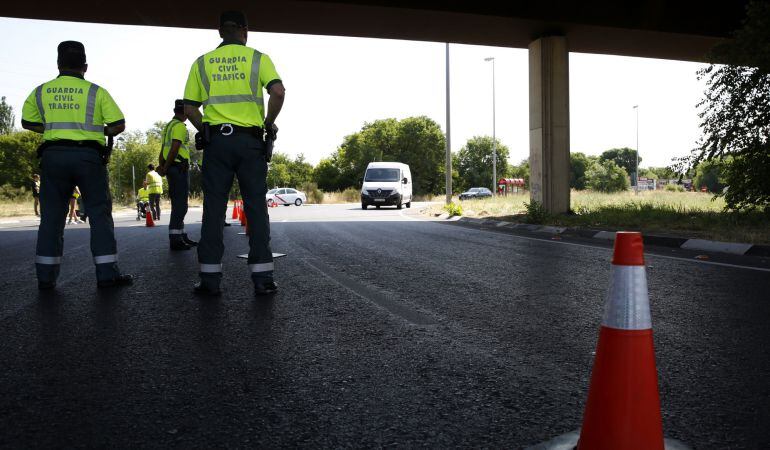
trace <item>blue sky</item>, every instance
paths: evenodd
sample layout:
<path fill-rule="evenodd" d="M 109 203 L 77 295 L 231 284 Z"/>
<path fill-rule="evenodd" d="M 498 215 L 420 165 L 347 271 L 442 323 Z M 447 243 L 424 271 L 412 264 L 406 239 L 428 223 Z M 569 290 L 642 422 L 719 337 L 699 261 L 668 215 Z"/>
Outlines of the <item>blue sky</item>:
<path fill-rule="evenodd" d="M 313 163 L 332 154 L 345 136 L 359 129 L 364 122 L 390 117 L 429 116 L 444 127 L 444 43 L 437 43 L 251 32 L 248 44 L 271 56 L 287 88 L 286 105 L 277 122 L 281 130 L 275 149 L 293 156 L 302 153 Z M 0 52 L 0 93 L 14 107 L 19 124 L 22 103 L 33 87 L 56 76 L 56 45 L 63 40 L 80 40 L 85 44 L 90 68 L 86 78 L 108 89 L 124 111 L 129 129 L 147 129 L 154 121 L 170 119 L 173 100 L 182 96 L 186 75 L 194 59 L 220 43 L 216 30 L 206 30 L 72 23 L 0 18 L 1 35 L 15 39 Z M 644 166 L 668 165 L 672 157 L 686 155 L 700 137 L 696 106 L 704 88 L 695 73 L 703 65 L 686 62 L 572 53 L 570 59 L 571 150 L 595 155 L 611 147 L 636 146 L 635 104 L 640 104 L 640 150 Z M 512 163 L 528 157 L 528 74 L 526 49 L 451 45 L 452 147 L 455 152 L 473 135 L 492 134 L 491 65 L 483 59 L 492 55 L 496 59 L 497 137 L 510 148 Z"/>

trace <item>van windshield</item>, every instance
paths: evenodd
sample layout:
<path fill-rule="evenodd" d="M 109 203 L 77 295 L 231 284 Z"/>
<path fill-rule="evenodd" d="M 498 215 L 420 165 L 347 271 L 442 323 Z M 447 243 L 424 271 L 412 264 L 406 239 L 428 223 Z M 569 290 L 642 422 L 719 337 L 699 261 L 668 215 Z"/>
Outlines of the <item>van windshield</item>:
<path fill-rule="evenodd" d="M 400 178 L 400 169 L 388 168 L 371 168 L 366 171 L 365 180 L 367 182 L 398 182 Z"/>

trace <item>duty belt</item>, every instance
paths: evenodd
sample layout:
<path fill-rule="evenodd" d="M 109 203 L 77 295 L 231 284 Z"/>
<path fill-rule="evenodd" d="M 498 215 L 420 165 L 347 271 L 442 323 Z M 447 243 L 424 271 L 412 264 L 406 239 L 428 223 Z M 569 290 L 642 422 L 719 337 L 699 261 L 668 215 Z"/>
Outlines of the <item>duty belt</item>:
<path fill-rule="evenodd" d="M 222 124 L 211 124 L 210 128 L 212 132 L 220 134 L 224 136 L 228 136 L 234 133 L 240 133 L 249 134 L 258 137 L 262 139 L 264 135 L 264 128 L 255 126 L 253 127 L 245 127 L 228 123 L 224 123 Z"/>

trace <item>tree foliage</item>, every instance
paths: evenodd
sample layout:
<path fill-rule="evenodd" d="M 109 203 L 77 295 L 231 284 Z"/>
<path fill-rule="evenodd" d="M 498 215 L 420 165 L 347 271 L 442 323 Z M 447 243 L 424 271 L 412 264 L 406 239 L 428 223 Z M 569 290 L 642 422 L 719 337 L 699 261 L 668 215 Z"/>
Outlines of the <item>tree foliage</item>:
<path fill-rule="evenodd" d="M 598 159 L 601 161 L 613 161 L 618 166 L 624 169 L 628 175 L 631 175 L 632 181 L 632 186 L 634 182 L 633 175 L 636 171 L 637 163 L 637 151 L 634 149 L 625 147 L 621 148 L 614 148 L 603 152 Z M 639 157 L 638 162 L 640 165 L 643 159 Z"/>
<path fill-rule="evenodd" d="M 29 190 L 31 183 L 31 177 L 33 173 L 39 173 L 39 161 L 37 157 L 36 150 L 42 142 L 42 135 L 27 131 L 21 131 L 4 135 L 0 135 L 0 185 L 6 185 L 18 189 L 23 188 Z"/>
<path fill-rule="evenodd" d="M 490 187 L 493 185 L 492 174 L 492 153 L 493 141 L 490 136 L 475 136 L 467 141 L 458 153 L 457 158 L 457 168 L 460 179 L 459 189 L 465 190 L 472 187 Z M 508 165 L 509 149 L 497 140 L 496 148 L 497 154 L 497 179 L 508 176 Z"/>
<path fill-rule="evenodd" d="M 724 180 L 729 188 L 720 194 L 725 196 L 727 208 L 736 209 L 770 208 L 770 80 L 770 3 L 762 1 L 751 1 L 748 6 L 746 19 L 742 28 L 735 32 L 733 39 L 717 46 L 709 56 L 713 64 L 699 72 L 699 77 L 706 80 L 706 90 L 699 106 L 703 138 L 691 155 L 680 162 L 679 170 L 697 167 L 703 160 L 715 160 L 724 163 Z"/>
<path fill-rule="evenodd" d="M 329 158 L 322 160 L 313 172 L 314 180 L 322 190 L 341 190 L 358 185 L 358 181 L 363 175 L 368 163 L 375 161 L 395 161 L 409 164 L 412 173 L 414 194 L 418 195 L 443 193 L 444 180 L 445 137 L 437 123 L 426 116 L 407 118 L 400 121 L 393 119 L 384 119 L 365 124 L 361 130 L 345 137 L 336 152 Z"/>
<path fill-rule="evenodd" d="M 600 160 L 593 163 L 586 173 L 587 187 L 593 190 L 610 193 L 626 190 L 629 188 L 628 174 L 624 168 L 619 166 L 612 160 Z"/>
<path fill-rule="evenodd" d="M 588 156 L 579 152 L 570 153 L 570 188 L 578 190 L 583 190 L 587 188 L 586 179 L 586 172 L 597 159 L 595 156 Z"/>
<path fill-rule="evenodd" d="M 0 135 L 7 135 L 11 133 L 14 129 L 15 115 L 14 115 L 12 106 L 6 102 L 6 98 L 4 95 L 0 100 Z"/>
<path fill-rule="evenodd" d="M 290 187 L 298 189 L 312 180 L 313 170 L 313 166 L 305 161 L 305 157 L 301 153 L 292 161 L 286 154 L 280 153 L 275 153 L 271 161 L 267 177 L 267 182 L 268 188 Z"/>

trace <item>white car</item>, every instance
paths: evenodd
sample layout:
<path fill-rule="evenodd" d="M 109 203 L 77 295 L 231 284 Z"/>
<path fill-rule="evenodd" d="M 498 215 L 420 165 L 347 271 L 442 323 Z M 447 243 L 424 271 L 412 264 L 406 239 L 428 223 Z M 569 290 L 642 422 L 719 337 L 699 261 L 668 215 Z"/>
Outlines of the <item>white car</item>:
<path fill-rule="evenodd" d="M 307 201 L 306 193 L 290 188 L 276 188 L 268 191 L 266 195 L 266 199 L 268 207 L 272 207 L 274 204 L 279 205 L 289 206 L 292 204 L 300 206 Z"/>

